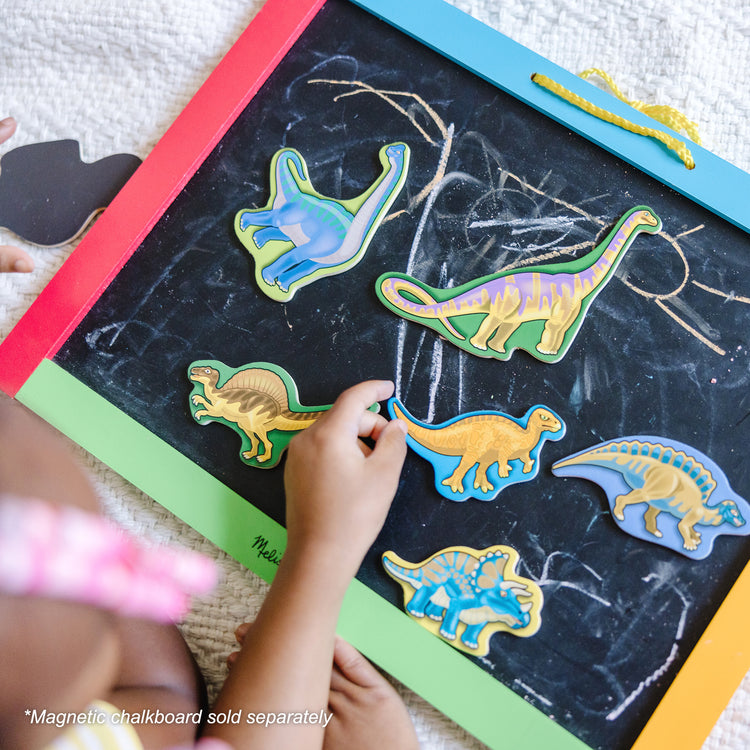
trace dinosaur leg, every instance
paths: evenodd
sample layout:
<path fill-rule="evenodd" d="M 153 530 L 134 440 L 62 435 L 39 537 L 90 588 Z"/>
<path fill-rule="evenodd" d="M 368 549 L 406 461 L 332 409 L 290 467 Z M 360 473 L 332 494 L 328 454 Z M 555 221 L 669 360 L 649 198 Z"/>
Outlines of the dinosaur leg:
<path fill-rule="evenodd" d="M 505 451 L 502 455 L 499 451 L 496 451 L 495 460 L 497 463 L 499 476 L 504 479 L 510 475 L 511 469 L 509 461 L 511 457 L 509 457 Z"/>
<path fill-rule="evenodd" d="M 489 451 L 480 458 L 476 471 L 474 482 L 474 489 L 479 489 L 483 492 L 489 492 L 495 489 L 487 477 L 486 473 L 490 466 L 499 459 L 495 451 Z"/>
<path fill-rule="evenodd" d="M 617 496 L 614 507 L 613 513 L 618 520 L 623 521 L 624 519 L 624 510 L 627 506 L 643 502 L 648 502 L 649 496 L 641 489 L 637 490 L 634 490 L 627 494 Z"/>
<path fill-rule="evenodd" d="M 560 301 L 553 306 L 550 316 L 545 324 L 540 341 L 536 348 L 541 354 L 556 355 L 562 345 L 566 333 L 577 317 L 580 312 L 581 306 L 580 300 L 565 299 Z"/>
<path fill-rule="evenodd" d="M 266 430 L 263 426 L 256 429 L 256 433 L 263 446 L 263 454 L 257 456 L 257 461 L 260 463 L 264 462 L 270 459 L 272 455 L 273 447 L 272 442 L 268 439 Z"/>
<path fill-rule="evenodd" d="M 502 298 L 498 297 L 495 301 L 490 304 L 487 314 L 480 324 L 476 334 L 469 340 L 472 345 L 481 350 L 486 350 L 488 340 L 492 337 L 494 343 L 493 348 L 499 352 L 504 352 L 504 344 L 512 330 L 508 332 L 504 339 L 500 337 L 496 340 L 495 335 L 502 324 L 512 325 L 512 320 L 517 313 L 520 303 L 520 296 L 517 290 L 508 291 L 507 297 Z M 520 320 L 514 326 L 520 325 Z M 482 312 L 481 308 L 476 312 Z"/>
<path fill-rule="evenodd" d="M 288 242 L 290 240 L 283 231 L 277 227 L 271 226 L 256 230 L 252 237 L 253 241 L 257 248 L 262 248 L 267 242 L 276 240 Z"/>
<path fill-rule="evenodd" d="M 480 633 L 487 623 L 483 622 L 478 624 L 467 625 L 464 632 L 461 637 L 461 641 L 468 647 L 474 649 L 478 649 L 478 641 Z"/>
<path fill-rule="evenodd" d="M 464 489 L 462 481 L 466 474 L 477 461 L 477 456 L 466 452 L 461 458 L 460 463 L 451 476 L 443 480 L 442 484 L 451 488 L 454 493 L 462 493 Z"/>
<path fill-rule="evenodd" d="M 419 618 L 423 617 L 425 613 L 425 608 L 428 604 L 431 591 L 429 587 L 423 586 L 416 590 L 413 596 L 406 606 L 407 612 L 413 616 Z"/>
<path fill-rule="evenodd" d="M 702 514 L 700 511 L 689 510 L 677 525 L 678 530 L 683 538 L 683 545 L 684 549 L 691 551 L 695 550 L 701 542 L 701 535 L 695 531 L 694 526 L 701 518 Z"/>
<path fill-rule="evenodd" d="M 281 276 L 300 264 L 313 259 L 329 255 L 336 251 L 340 244 L 341 238 L 333 232 L 329 232 L 323 235 L 317 235 L 311 239 L 303 234 L 298 237 L 289 237 L 296 244 L 293 248 L 284 253 L 262 270 L 262 277 L 266 283 L 273 285 Z"/>
<path fill-rule="evenodd" d="M 309 240 L 286 251 L 265 267 L 262 271 L 262 277 L 265 282 L 272 285 L 283 275 L 299 264 L 309 259 L 314 254 L 309 251 L 313 246 L 313 242 Z"/>
<path fill-rule="evenodd" d="M 194 412 L 193 416 L 196 421 L 200 421 L 202 417 L 206 416 L 213 417 L 222 416 L 221 413 L 217 413 L 215 406 L 209 401 L 197 394 L 192 397 L 192 401 L 194 405 L 199 406 L 199 405 L 204 407 L 203 409 L 199 409 Z"/>
<path fill-rule="evenodd" d="M 308 276 L 320 268 L 325 266 L 325 264 L 320 264 L 312 260 L 306 260 L 301 263 L 285 271 L 278 276 L 277 283 L 279 287 L 282 291 L 286 292 L 292 284 Z"/>
<path fill-rule="evenodd" d="M 641 488 L 633 490 L 626 495 L 617 496 L 613 512 L 616 518 L 624 520 L 624 508 L 629 505 L 643 502 L 647 503 L 676 497 L 680 490 L 680 479 L 671 466 L 656 466 L 646 471 L 643 478 L 644 482 Z"/>
<path fill-rule="evenodd" d="M 443 623 L 440 629 L 440 635 L 449 640 L 455 640 L 456 636 L 456 631 L 458 624 L 462 606 L 452 601 L 447 610 L 443 620 Z"/>
<path fill-rule="evenodd" d="M 279 275 L 300 261 L 296 259 L 295 252 L 296 248 L 291 248 L 262 269 L 261 275 L 264 281 L 270 285 L 274 285 Z"/>
<path fill-rule="evenodd" d="M 255 436 L 252 432 L 248 433 L 246 432 L 251 444 L 250 450 L 244 451 L 242 453 L 242 457 L 247 460 L 251 460 L 257 456 L 259 444 Z"/>
<path fill-rule="evenodd" d="M 497 329 L 502 321 L 490 311 L 482 321 L 475 335 L 470 338 L 470 342 L 474 347 L 483 351 L 487 349 L 487 341 Z"/>
<path fill-rule="evenodd" d="M 646 530 L 656 537 L 660 538 L 664 535 L 658 529 L 656 520 L 661 510 L 651 504 L 645 512 L 643 517 Z"/>
<path fill-rule="evenodd" d="M 241 231 L 246 231 L 248 227 L 253 226 L 263 227 L 268 226 L 273 226 L 275 222 L 276 212 L 274 209 L 262 209 L 260 210 L 246 210 L 241 213 L 239 219 L 239 227 Z"/>
<path fill-rule="evenodd" d="M 489 341 L 488 346 L 495 351 L 500 353 L 504 353 L 507 340 L 520 325 L 522 321 L 518 318 L 514 319 L 516 320 L 506 321 L 500 324 L 495 333 Z"/>
<path fill-rule="evenodd" d="M 442 620 L 445 612 L 445 608 L 431 601 L 430 600 L 425 608 L 425 614 L 431 619 L 438 621 Z"/>
<path fill-rule="evenodd" d="M 250 450 L 243 451 L 242 457 L 247 460 L 255 458 L 259 462 L 266 460 L 267 456 L 263 457 L 258 455 L 260 446 L 258 437 L 265 441 L 265 433 L 262 433 L 261 430 L 257 429 L 251 414 L 247 414 L 241 418 L 237 419 L 236 423 L 240 430 L 246 435 L 250 442 Z"/>

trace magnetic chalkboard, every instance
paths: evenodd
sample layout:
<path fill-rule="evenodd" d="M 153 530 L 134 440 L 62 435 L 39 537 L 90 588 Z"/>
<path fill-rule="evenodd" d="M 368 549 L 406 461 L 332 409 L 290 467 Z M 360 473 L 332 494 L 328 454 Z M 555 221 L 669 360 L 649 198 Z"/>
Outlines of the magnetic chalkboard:
<path fill-rule="evenodd" d="M 469 411 L 495 410 L 521 417 L 532 404 L 545 404 L 565 420 L 565 439 L 545 446 L 538 478 L 509 488 L 493 501 L 454 503 L 437 495 L 428 462 L 410 452 L 390 516 L 357 577 L 386 600 L 401 609 L 401 588 L 385 574 L 378 558 L 386 548 L 417 562 L 448 546 L 510 545 L 520 553 L 519 573 L 541 585 L 545 600 L 540 631 L 528 640 L 497 634 L 478 666 L 593 748 L 630 748 L 749 558 L 748 537 L 719 537 L 709 558 L 700 563 L 622 533 L 609 514 L 605 495 L 589 481 L 555 478 L 548 468 L 561 457 L 622 434 L 664 435 L 694 446 L 718 462 L 739 494 L 750 492 L 750 468 L 740 447 L 750 441 L 748 234 L 348 2 L 328 0 L 53 358 L 58 365 L 272 517 L 283 524 L 282 469 L 251 469 L 237 459 L 237 435 L 217 424 L 199 428 L 190 417 L 188 365 L 198 359 L 220 360 L 231 367 L 264 360 L 283 367 L 295 379 L 302 403 L 330 403 L 343 388 L 369 377 L 395 379 L 397 395 L 417 418 L 435 424 Z M 518 350 L 507 363 L 470 356 L 423 327 L 394 316 L 377 299 L 373 282 L 384 272 L 406 272 L 435 287 L 451 287 L 500 270 L 577 258 L 604 237 L 627 210 L 645 203 L 664 223 L 659 235 L 638 237 L 614 277 L 593 304 L 571 349 L 559 364 L 545 364 Z M 270 160 L 280 148 L 292 147 L 303 155 L 318 191 L 341 200 L 358 194 L 379 174 L 378 149 L 395 140 L 408 144 L 412 156 L 405 186 L 359 264 L 344 274 L 315 281 L 283 304 L 262 295 L 255 284 L 253 260 L 232 231 L 236 212 L 268 202 Z"/>

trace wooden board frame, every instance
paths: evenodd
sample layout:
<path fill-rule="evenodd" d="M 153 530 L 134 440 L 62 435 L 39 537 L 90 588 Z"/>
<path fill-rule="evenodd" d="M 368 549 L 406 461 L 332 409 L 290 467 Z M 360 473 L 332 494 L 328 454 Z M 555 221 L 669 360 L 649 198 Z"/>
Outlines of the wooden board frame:
<path fill-rule="evenodd" d="M 284 546 L 285 530 L 50 361 L 323 5 L 325 0 L 268 0 L 265 6 L 81 244 L 0 347 L 0 387 L 23 402 L 268 581 Z M 357 5 L 619 157 L 749 233 L 750 211 L 745 197 L 750 191 L 750 176 L 699 147 L 691 145 L 697 167 L 690 171 L 661 145 L 596 120 L 531 83 L 531 73 L 543 73 L 599 105 L 647 126 L 650 119 L 439 0 L 352 0 Z M 411 623 L 404 615 L 355 580 L 348 595 L 339 631 L 378 663 L 491 746 L 582 748 L 587 746 L 453 650 Z M 648 750 L 669 746 L 699 747 L 750 665 L 750 634 L 742 621 L 750 596 L 750 568 L 746 566 L 633 747 Z M 211 503 L 190 503 L 196 491 L 209 494 Z"/>

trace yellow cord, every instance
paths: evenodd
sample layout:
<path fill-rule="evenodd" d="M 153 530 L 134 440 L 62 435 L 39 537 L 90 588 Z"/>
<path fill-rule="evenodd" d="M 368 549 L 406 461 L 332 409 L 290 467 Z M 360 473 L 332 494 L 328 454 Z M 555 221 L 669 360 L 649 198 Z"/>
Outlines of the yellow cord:
<path fill-rule="evenodd" d="M 614 82 L 610 75 L 601 69 L 591 68 L 580 73 L 579 77 L 587 79 L 593 75 L 600 77 L 609 87 L 617 98 L 634 108 L 653 118 L 677 132 L 685 132 L 691 140 L 697 144 L 701 143 L 698 131 L 698 125 L 681 112 L 668 105 L 651 105 L 638 100 L 628 100 Z"/>
<path fill-rule="evenodd" d="M 546 76 L 536 73 L 531 76 L 534 82 L 592 115 L 632 132 L 657 139 L 677 154 L 688 169 L 693 169 L 695 165 L 691 152 L 681 140 L 659 129 L 641 126 L 593 104 L 582 97 L 570 91 Z M 583 79 L 595 74 L 601 77 L 610 87 L 617 98 L 678 132 L 684 130 L 694 142 L 700 143 L 697 131 L 697 125 L 672 107 L 661 105 L 648 105 L 638 101 L 628 101 L 609 76 L 599 69 L 589 69 L 580 74 Z"/>

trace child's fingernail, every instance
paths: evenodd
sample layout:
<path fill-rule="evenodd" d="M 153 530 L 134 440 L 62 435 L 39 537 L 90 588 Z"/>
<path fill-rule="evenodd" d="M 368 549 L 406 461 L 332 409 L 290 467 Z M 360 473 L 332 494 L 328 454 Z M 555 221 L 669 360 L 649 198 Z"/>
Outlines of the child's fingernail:
<path fill-rule="evenodd" d="M 32 260 L 24 258 L 19 258 L 21 259 L 16 260 L 13 266 L 15 272 L 26 273 L 33 271 L 34 266 Z"/>
<path fill-rule="evenodd" d="M 16 124 L 15 120 L 11 117 L 8 117 L 0 120 L 0 131 L 4 131 L 13 128 Z"/>

